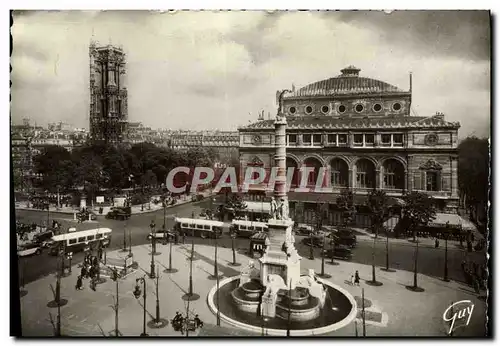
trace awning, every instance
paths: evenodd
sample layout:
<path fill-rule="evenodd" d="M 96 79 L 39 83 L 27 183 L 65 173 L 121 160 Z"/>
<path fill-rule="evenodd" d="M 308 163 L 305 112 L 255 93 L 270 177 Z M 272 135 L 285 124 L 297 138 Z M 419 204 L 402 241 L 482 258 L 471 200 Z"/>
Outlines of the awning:
<path fill-rule="evenodd" d="M 263 202 L 249 201 L 245 201 L 245 203 L 247 207 L 244 211 L 259 213 L 265 213 L 270 214 L 271 210 L 270 202 L 265 201 Z"/>
<path fill-rule="evenodd" d="M 289 192 L 288 197 L 289 201 L 296 201 L 314 203 L 325 203 L 336 204 L 337 198 L 341 195 L 337 193 L 306 192 Z M 365 205 L 368 199 L 368 195 L 362 195 L 354 194 L 353 198 L 355 205 Z M 404 205 L 404 201 L 402 199 L 394 197 L 388 197 L 389 203 L 392 205 Z"/>
<path fill-rule="evenodd" d="M 461 229 L 465 231 L 475 231 L 476 229 L 475 225 L 469 221 L 464 219 L 464 218 L 457 214 L 436 213 L 435 218 L 427 225 L 430 227 L 434 227 L 445 228 L 448 222 L 449 227 L 455 229 Z"/>

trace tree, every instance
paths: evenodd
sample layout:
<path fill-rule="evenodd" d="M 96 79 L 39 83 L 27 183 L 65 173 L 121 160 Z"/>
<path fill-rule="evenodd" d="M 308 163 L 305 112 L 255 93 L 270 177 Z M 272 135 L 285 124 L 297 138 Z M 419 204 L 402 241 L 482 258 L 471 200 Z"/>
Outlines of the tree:
<path fill-rule="evenodd" d="M 74 182 L 73 172 L 74 166 L 71 158 L 71 154 L 63 147 L 54 145 L 50 145 L 43 148 L 41 153 L 34 158 L 35 171 L 42 176 L 41 185 L 44 189 L 55 193 L 58 185 L 65 189 L 71 188 Z"/>
<path fill-rule="evenodd" d="M 228 199 L 224 207 L 224 210 L 233 218 L 236 216 L 241 214 L 247 207 L 246 203 L 244 202 L 242 197 L 240 195 L 236 194 L 232 194 Z"/>
<path fill-rule="evenodd" d="M 354 217 L 356 210 L 354 204 L 354 196 L 351 190 L 346 189 L 342 190 L 340 195 L 337 199 L 337 205 L 342 211 L 342 218 L 343 226 L 346 227 L 351 223 Z"/>
<path fill-rule="evenodd" d="M 370 193 L 368 197 L 367 205 L 370 210 L 371 226 L 372 232 L 374 235 L 372 253 L 372 277 L 371 284 L 376 285 L 380 285 L 380 283 L 376 281 L 375 264 L 375 243 L 378 236 L 379 231 L 383 228 L 384 223 L 389 216 L 390 207 L 388 198 L 384 190 L 379 190 L 373 189 Z M 387 235 L 387 244 L 386 251 L 387 269 L 388 267 L 388 233 Z"/>
<path fill-rule="evenodd" d="M 489 177 L 490 171 L 490 146 L 487 138 L 480 139 L 476 137 L 467 137 L 458 145 L 458 183 L 461 196 L 469 210 L 470 215 L 477 215 L 477 207 L 482 208 L 485 212 L 489 198 L 490 181 Z"/>
<path fill-rule="evenodd" d="M 404 197 L 403 218 L 407 227 L 407 231 L 413 234 L 414 240 L 416 244 L 414 270 L 414 281 L 412 289 L 415 290 L 424 290 L 419 288 L 417 284 L 418 251 L 418 241 L 416 238 L 416 233 L 419 228 L 426 225 L 434 219 L 436 212 L 431 198 L 426 194 L 419 192 L 411 192 Z"/>

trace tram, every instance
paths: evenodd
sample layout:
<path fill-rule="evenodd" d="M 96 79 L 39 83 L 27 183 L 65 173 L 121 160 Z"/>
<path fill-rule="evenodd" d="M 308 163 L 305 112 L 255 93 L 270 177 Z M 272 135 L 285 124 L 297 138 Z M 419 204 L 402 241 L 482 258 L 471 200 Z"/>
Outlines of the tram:
<path fill-rule="evenodd" d="M 219 221 L 209 220 L 203 219 L 181 218 L 175 218 L 175 230 L 182 236 L 184 235 L 189 236 L 205 238 L 218 238 L 222 235 L 224 223 Z"/>
<path fill-rule="evenodd" d="M 268 227 L 266 223 L 253 221 L 241 220 L 233 220 L 231 224 L 231 232 L 233 232 L 239 237 L 250 238 L 255 234 L 260 232 L 264 232 L 268 230 Z"/>

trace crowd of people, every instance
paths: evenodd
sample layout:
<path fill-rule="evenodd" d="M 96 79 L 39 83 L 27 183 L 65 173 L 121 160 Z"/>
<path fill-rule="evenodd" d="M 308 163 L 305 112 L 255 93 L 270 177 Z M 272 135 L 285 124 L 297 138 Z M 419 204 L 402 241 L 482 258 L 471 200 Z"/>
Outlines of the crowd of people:
<path fill-rule="evenodd" d="M 483 264 L 484 265 L 478 265 L 480 264 L 470 261 L 465 260 L 461 263 L 462 271 L 463 271 L 466 283 L 474 288 L 475 292 L 479 294 L 481 290 L 487 290 L 488 274 L 487 266 Z"/>
<path fill-rule="evenodd" d="M 77 278 L 77 282 L 75 288 L 78 290 L 83 290 L 83 279 L 90 279 L 90 288 L 94 291 L 96 291 L 96 287 L 98 282 L 100 278 L 100 257 L 102 257 L 102 249 L 97 256 L 93 256 L 90 254 L 86 254 L 82 266 L 80 275 Z"/>
<path fill-rule="evenodd" d="M 202 328 L 203 327 L 203 323 L 200 318 L 198 314 L 195 315 L 194 319 L 187 321 L 185 317 L 177 311 L 175 316 L 171 321 L 171 323 L 175 331 L 180 331 L 183 335 L 186 330 L 187 327 L 190 331 L 192 331 L 198 328 Z M 185 322 L 192 322 L 192 324 L 188 323 Z"/>

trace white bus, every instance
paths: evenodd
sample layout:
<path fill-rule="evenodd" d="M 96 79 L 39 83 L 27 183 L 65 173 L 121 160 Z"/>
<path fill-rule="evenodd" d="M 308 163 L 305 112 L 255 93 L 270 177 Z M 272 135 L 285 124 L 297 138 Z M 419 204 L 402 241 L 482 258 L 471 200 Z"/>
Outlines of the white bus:
<path fill-rule="evenodd" d="M 52 237 L 54 244 L 51 249 L 50 253 L 54 255 L 58 254 L 61 244 L 67 253 L 72 252 L 85 251 L 90 248 L 91 245 L 102 241 L 102 247 L 108 247 L 110 243 L 112 230 L 108 228 L 98 228 L 89 230 L 74 232 L 57 235 Z"/>
<path fill-rule="evenodd" d="M 197 236 L 203 238 L 209 238 L 219 237 L 222 235 L 224 223 L 223 222 L 203 219 L 179 218 L 175 218 L 175 228 L 179 233 L 181 235 L 193 236 Z"/>
<path fill-rule="evenodd" d="M 242 237 L 249 238 L 253 235 L 260 232 L 264 232 L 268 230 L 268 227 L 266 223 L 253 221 L 241 220 L 233 220 L 231 226 L 231 231 L 236 233 L 238 237 Z"/>

